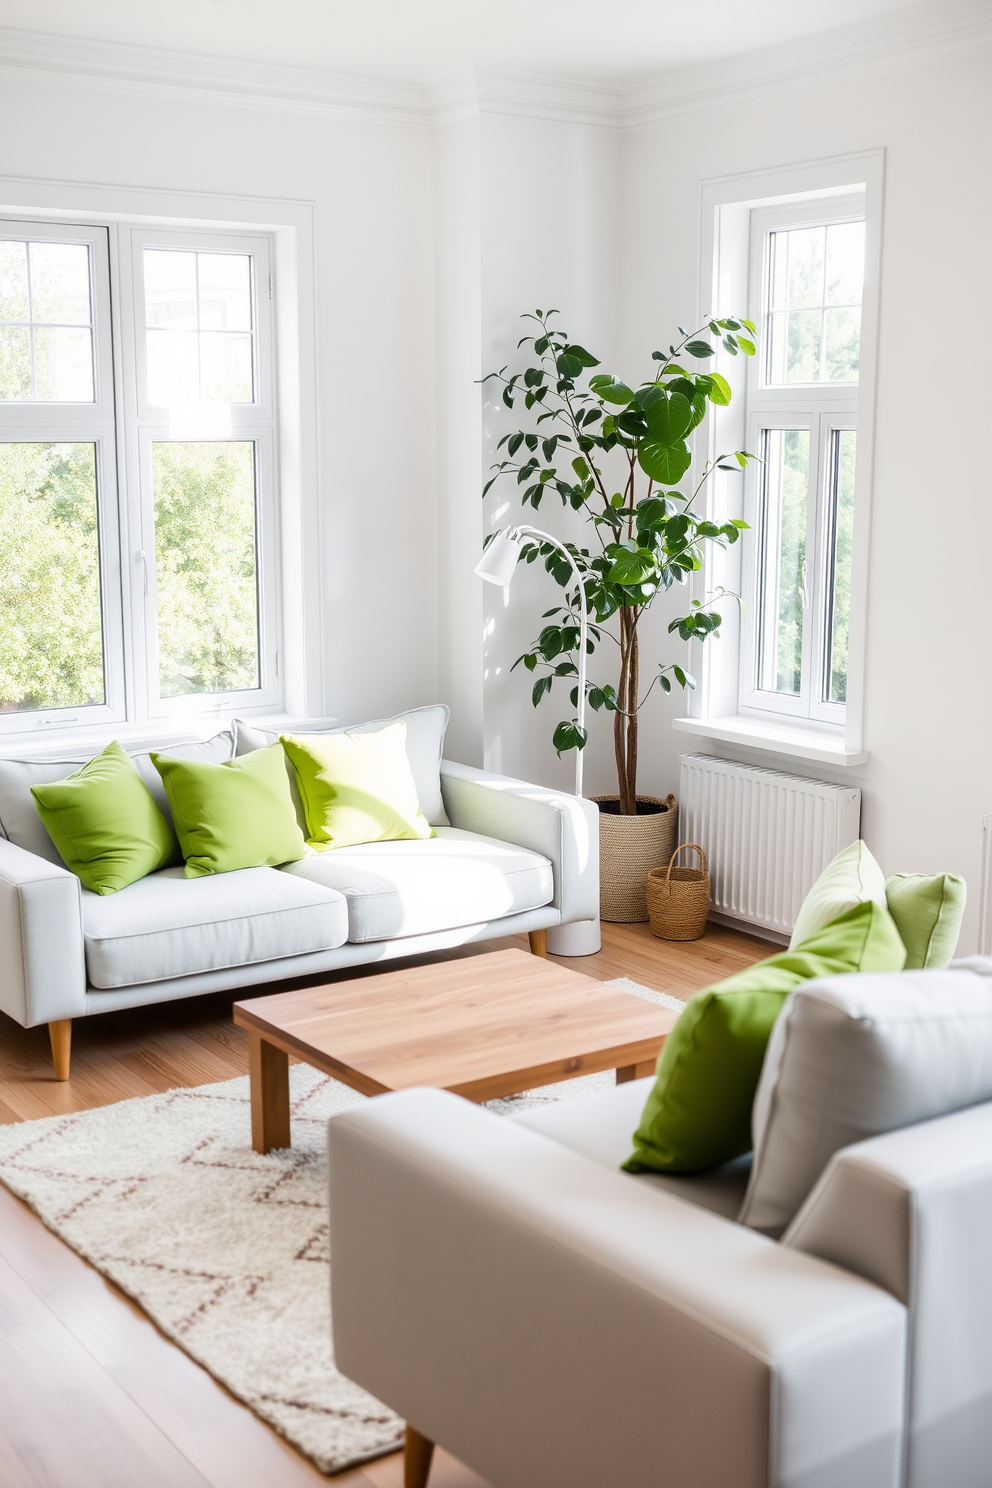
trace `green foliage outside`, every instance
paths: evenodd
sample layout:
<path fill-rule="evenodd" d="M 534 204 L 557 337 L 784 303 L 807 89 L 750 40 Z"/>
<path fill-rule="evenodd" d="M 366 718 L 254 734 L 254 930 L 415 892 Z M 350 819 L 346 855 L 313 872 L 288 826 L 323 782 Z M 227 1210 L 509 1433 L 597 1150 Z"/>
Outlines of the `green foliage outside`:
<path fill-rule="evenodd" d="M 158 443 L 153 446 L 153 461 L 160 690 L 163 697 L 254 688 L 258 685 L 257 593 L 256 577 L 254 447 L 248 442 Z"/>
<path fill-rule="evenodd" d="M 94 445 L 90 444 L 0 443 L 0 712 L 92 705 L 104 701 Z"/>

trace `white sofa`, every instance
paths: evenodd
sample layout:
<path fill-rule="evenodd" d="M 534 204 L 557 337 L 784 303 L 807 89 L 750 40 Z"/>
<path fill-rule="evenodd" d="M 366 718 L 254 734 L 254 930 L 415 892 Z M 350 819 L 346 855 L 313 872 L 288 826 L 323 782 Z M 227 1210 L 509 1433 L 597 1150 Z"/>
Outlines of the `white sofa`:
<path fill-rule="evenodd" d="M 0 1008 L 22 1026 L 51 1025 L 59 1077 L 68 1076 L 66 1037 L 70 1020 L 102 1012 L 431 952 L 454 945 L 525 932 L 537 937 L 549 927 L 598 916 L 598 824 L 593 803 L 438 758 L 448 709 L 434 706 L 399 715 L 408 721 L 408 748 L 422 804 L 438 835 L 430 840 L 372 844 L 330 852 L 277 869 L 264 867 L 187 880 L 181 867 L 162 870 L 108 897 L 91 893 L 64 867 L 35 810 L 30 784 L 65 777 L 90 755 L 0 761 Z M 269 742 L 271 735 L 240 725 L 205 742 L 148 744 L 133 758 L 161 807 L 169 809 L 147 750 L 218 761 Z M 354 727 L 376 728 L 392 719 Z"/>
<path fill-rule="evenodd" d="M 810 984 L 792 998 L 830 1003 L 891 982 L 889 1027 L 865 1067 L 869 1129 L 921 1109 L 964 1108 L 842 1146 L 832 1154 L 780 1241 L 736 1222 L 751 1162 L 743 1158 L 711 1174 L 687 1177 L 621 1172 L 651 1080 L 501 1118 L 443 1091 L 417 1090 L 377 1098 L 330 1121 L 332 1299 L 338 1367 L 408 1420 L 408 1488 L 426 1483 L 432 1441 L 441 1443 L 499 1488 L 989 1488 L 992 1471 L 992 987 L 920 972 Z M 955 1030 L 918 1006 L 896 1006 L 906 988 L 971 1001 Z M 828 1088 L 805 1081 L 810 1110 L 833 1098 L 843 1126 L 855 1109 L 835 1071 Z M 863 1049 L 873 1016 L 854 1000 L 848 1021 Z M 915 1039 L 917 1063 L 905 1062 L 896 1102 L 892 1074 Z"/>

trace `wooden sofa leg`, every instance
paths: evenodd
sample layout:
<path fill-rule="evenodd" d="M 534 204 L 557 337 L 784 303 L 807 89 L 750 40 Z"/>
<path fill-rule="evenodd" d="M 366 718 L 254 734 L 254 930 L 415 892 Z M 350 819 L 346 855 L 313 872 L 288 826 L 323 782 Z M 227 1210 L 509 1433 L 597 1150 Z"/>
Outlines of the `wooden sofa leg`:
<path fill-rule="evenodd" d="M 434 1444 L 408 1424 L 406 1428 L 404 1454 L 404 1488 L 426 1488 L 430 1471 L 434 1450 Z"/>
<path fill-rule="evenodd" d="M 540 957 L 547 957 L 547 929 L 533 931 L 528 933 L 530 949 L 531 953 Z"/>
<path fill-rule="evenodd" d="M 65 1081 L 69 1080 L 72 1019 L 50 1021 L 48 1025 L 56 1080 Z"/>

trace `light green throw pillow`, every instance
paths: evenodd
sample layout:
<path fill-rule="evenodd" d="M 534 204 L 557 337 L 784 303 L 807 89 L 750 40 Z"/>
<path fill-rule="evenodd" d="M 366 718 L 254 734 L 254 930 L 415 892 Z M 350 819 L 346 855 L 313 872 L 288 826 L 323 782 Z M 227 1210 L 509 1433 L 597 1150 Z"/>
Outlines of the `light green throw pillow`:
<path fill-rule="evenodd" d="M 380 841 L 428 838 L 437 835 L 422 812 L 406 749 L 406 724 L 402 721 L 374 732 L 281 736 L 281 742 L 295 770 L 307 823 L 309 845 L 318 851 Z"/>
<path fill-rule="evenodd" d="M 276 866 L 306 856 L 306 845 L 294 809 L 282 746 L 277 744 L 219 764 L 177 759 L 152 752 L 150 756 L 163 781 L 185 863 L 185 877 L 192 878 L 260 866 Z"/>
<path fill-rule="evenodd" d="M 966 905 L 966 882 L 953 874 L 924 875 L 900 874 L 887 879 L 886 886 L 887 906 L 907 950 L 906 969 L 939 969 L 947 966 L 954 955 Z"/>
<path fill-rule="evenodd" d="M 180 861 L 175 837 L 130 757 L 116 740 L 65 780 L 31 786 L 39 815 L 66 866 L 79 877 L 84 887 L 100 895 L 109 895 L 159 869 Z"/>
<path fill-rule="evenodd" d="M 899 971 L 907 954 L 888 911 L 869 900 L 850 909 L 804 943 L 759 963 L 692 997 L 661 1050 L 656 1079 L 634 1137 L 634 1155 L 622 1166 L 628 1171 L 697 1172 L 712 1168 L 752 1150 L 751 1113 L 769 1036 L 791 990 L 806 980 L 845 973 Z"/>
<path fill-rule="evenodd" d="M 886 908 L 885 880 L 881 869 L 863 841 L 856 841 L 840 852 L 820 875 L 806 896 L 798 914 L 790 941 L 790 949 L 799 946 L 817 931 L 858 903 L 870 900 Z"/>

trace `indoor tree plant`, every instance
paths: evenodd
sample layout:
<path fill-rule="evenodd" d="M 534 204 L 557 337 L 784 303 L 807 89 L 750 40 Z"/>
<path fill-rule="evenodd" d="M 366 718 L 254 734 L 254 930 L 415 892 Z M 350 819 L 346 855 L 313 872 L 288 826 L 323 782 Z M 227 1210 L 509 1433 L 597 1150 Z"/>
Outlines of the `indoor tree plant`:
<path fill-rule="evenodd" d="M 590 617 L 588 653 L 616 644 L 612 680 L 587 683 L 587 704 L 613 713 L 618 795 L 599 799 L 601 810 L 627 820 L 617 851 L 634 875 L 633 911 L 610 918 L 646 918 L 635 840 L 638 821 L 664 811 L 666 803 L 637 795 L 638 714 L 657 684 L 665 692 L 695 685 L 686 668 L 673 661 L 657 661 L 642 692 L 638 624 L 658 595 L 701 568 L 704 544 L 737 542 L 743 520 L 713 523 L 695 509 L 696 499 L 715 470 L 742 470 L 753 456 L 742 450 L 708 460 L 695 475 L 689 437 L 712 404 L 724 406 L 731 401 L 731 387 L 719 373 L 694 369 L 690 364 L 708 361 L 719 342 L 732 355 L 754 355 L 754 324 L 742 318 L 713 319 L 693 333 L 679 328 L 680 341 L 652 354 L 655 375 L 635 388 L 607 372 L 592 373 L 602 363 L 552 324 L 557 311 L 535 311 L 536 333 L 522 337 L 517 348 L 529 347 L 525 369 L 510 374 L 505 367 L 483 379 L 501 384 L 503 403 L 512 410 L 522 398 L 531 426 L 504 435 L 497 448 L 507 448 L 482 496 L 502 477 L 514 476 L 524 505 L 537 509 L 550 491 L 590 523 L 594 547 L 566 544 L 581 575 Z M 536 707 L 560 678 L 577 707 L 578 592 L 569 563 L 552 545 L 531 539 L 520 554 L 528 563 L 540 559 L 564 592 L 564 604 L 544 613 L 545 624 L 531 648 L 514 662 L 535 674 L 531 698 Z M 718 635 L 722 616 L 707 603 L 695 598 L 668 627 L 685 641 Z M 558 753 L 586 746 L 586 731 L 572 718 L 559 721 L 552 738 Z M 604 862 L 604 885 L 611 878 L 609 864 Z"/>

